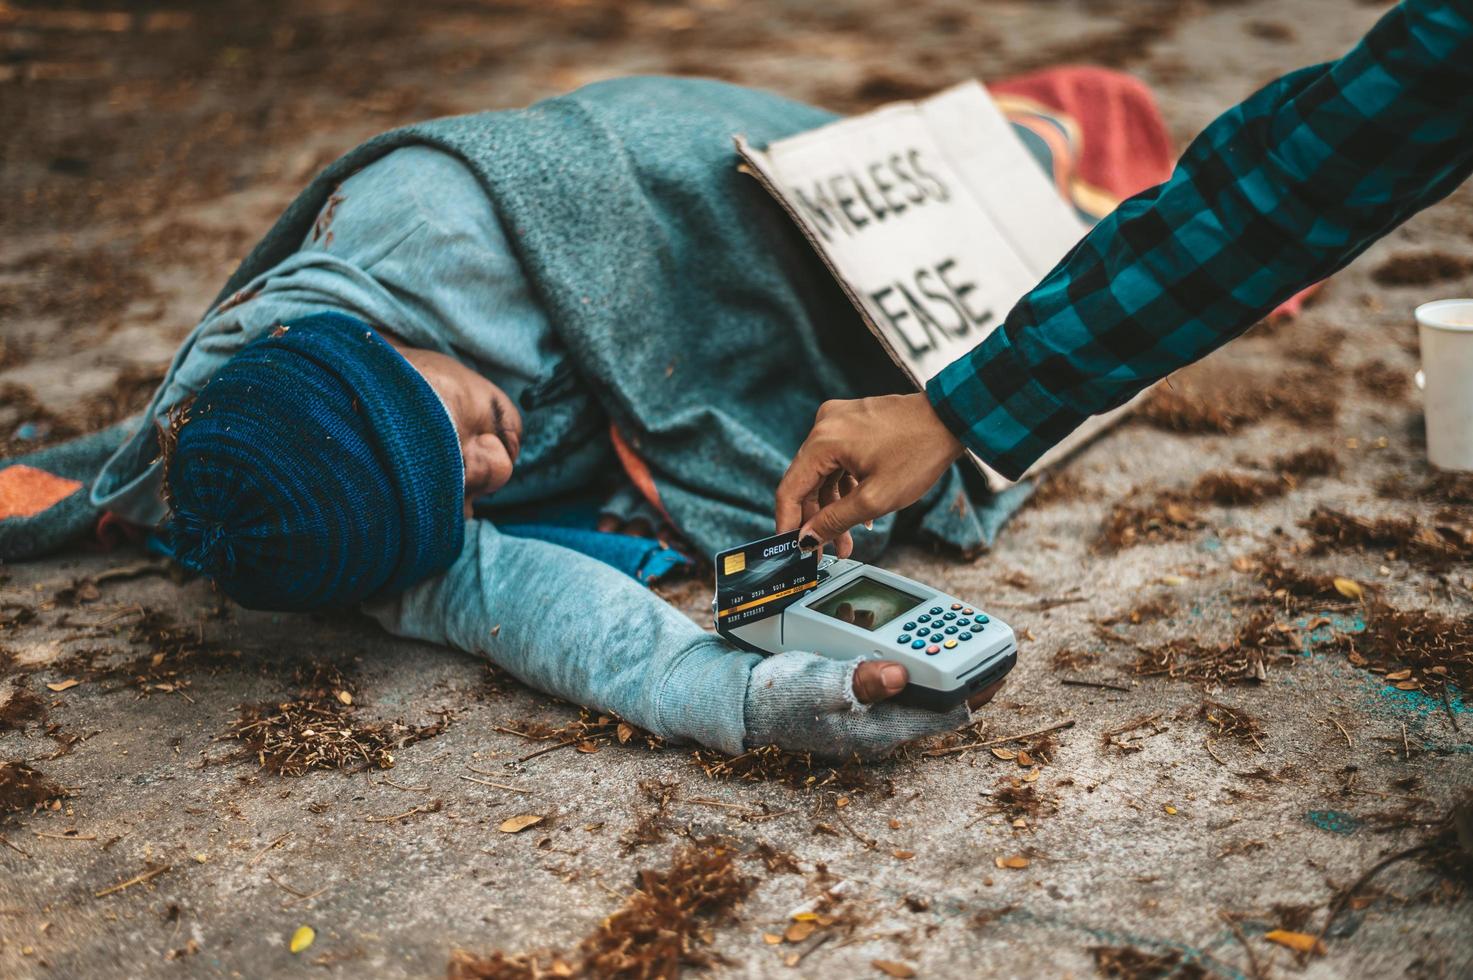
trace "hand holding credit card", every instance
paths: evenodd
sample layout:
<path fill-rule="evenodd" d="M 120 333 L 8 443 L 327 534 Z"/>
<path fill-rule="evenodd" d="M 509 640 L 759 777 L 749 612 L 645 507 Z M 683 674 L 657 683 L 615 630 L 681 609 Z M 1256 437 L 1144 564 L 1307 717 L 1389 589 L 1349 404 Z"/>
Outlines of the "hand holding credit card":
<path fill-rule="evenodd" d="M 800 550 L 797 530 L 775 535 L 720 553 L 716 557 L 716 623 L 718 630 L 725 630 L 778 613 L 816 587 L 818 579 L 818 552 Z"/>

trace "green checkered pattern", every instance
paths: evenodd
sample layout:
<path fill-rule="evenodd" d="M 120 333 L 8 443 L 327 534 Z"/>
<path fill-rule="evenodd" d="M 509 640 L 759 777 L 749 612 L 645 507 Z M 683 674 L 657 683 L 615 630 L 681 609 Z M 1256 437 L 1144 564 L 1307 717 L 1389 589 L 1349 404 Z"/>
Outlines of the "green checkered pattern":
<path fill-rule="evenodd" d="M 1300 70 L 1275 81 L 1217 119 L 1188 148 L 1168 181 L 1129 199 L 1098 225 L 1011 311 L 1003 326 L 928 382 L 927 393 L 939 416 L 966 445 L 1005 476 L 1015 478 L 1088 417 L 1125 403 L 1152 383 L 1230 341 L 1295 292 L 1335 272 L 1410 216 L 1447 195 L 1473 171 L 1473 0 L 1407 0 L 1389 12 L 1357 46 L 1339 61 Z"/>

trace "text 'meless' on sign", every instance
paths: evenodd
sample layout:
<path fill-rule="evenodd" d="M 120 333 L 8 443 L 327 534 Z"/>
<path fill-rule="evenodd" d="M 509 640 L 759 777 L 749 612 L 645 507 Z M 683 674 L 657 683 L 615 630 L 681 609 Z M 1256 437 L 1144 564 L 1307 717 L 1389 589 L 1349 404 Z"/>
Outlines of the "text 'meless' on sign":
<path fill-rule="evenodd" d="M 919 387 L 996 328 L 1019 298 L 1036 284 L 1087 230 L 1041 169 L 982 86 L 974 81 L 955 86 L 923 101 L 897 103 L 756 149 L 739 135 L 735 141 L 747 168 L 787 210 L 827 263 L 889 355 Z M 1039 460 L 1030 474 L 1060 459 L 1116 419 L 1124 408 L 1092 419 Z M 973 457 L 995 490 L 1009 481 Z"/>

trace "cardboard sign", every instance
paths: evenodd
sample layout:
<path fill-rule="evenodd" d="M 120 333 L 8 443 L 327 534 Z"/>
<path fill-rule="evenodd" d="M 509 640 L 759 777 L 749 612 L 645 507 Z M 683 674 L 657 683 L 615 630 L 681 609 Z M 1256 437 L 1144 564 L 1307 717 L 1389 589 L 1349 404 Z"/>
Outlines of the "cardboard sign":
<path fill-rule="evenodd" d="M 983 87 L 972 80 L 923 101 L 897 103 L 756 149 L 738 135 L 736 144 L 748 170 L 776 197 L 820 253 L 890 357 L 919 387 L 997 328 L 1017 301 L 1042 279 L 1087 230 L 1029 153 Z M 1041 458 L 1030 474 L 1065 456 L 1117 418 L 1122 409 L 1091 419 Z M 972 456 L 994 490 L 1009 485 L 1006 479 Z"/>

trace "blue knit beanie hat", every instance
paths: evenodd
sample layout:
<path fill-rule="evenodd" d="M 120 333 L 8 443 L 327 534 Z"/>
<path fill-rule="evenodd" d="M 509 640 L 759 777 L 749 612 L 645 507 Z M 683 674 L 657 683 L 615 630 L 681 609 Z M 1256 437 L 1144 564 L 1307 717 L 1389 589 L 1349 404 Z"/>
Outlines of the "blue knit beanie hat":
<path fill-rule="evenodd" d="M 213 579 L 226 594 L 247 608 L 285 611 L 347 606 L 397 592 L 447 569 L 459 554 L 464 532 L 464 473 L 458 437 L 445 406 L 423 377 L 387 342 L 362 321 L 339 313 L 320 313 L 281 325 L 237 352 L 201 390 L 176 429 L 177 438 L 166 457 L 166 489 L 172 513 L 165 532 L 180 563 Z"/>

